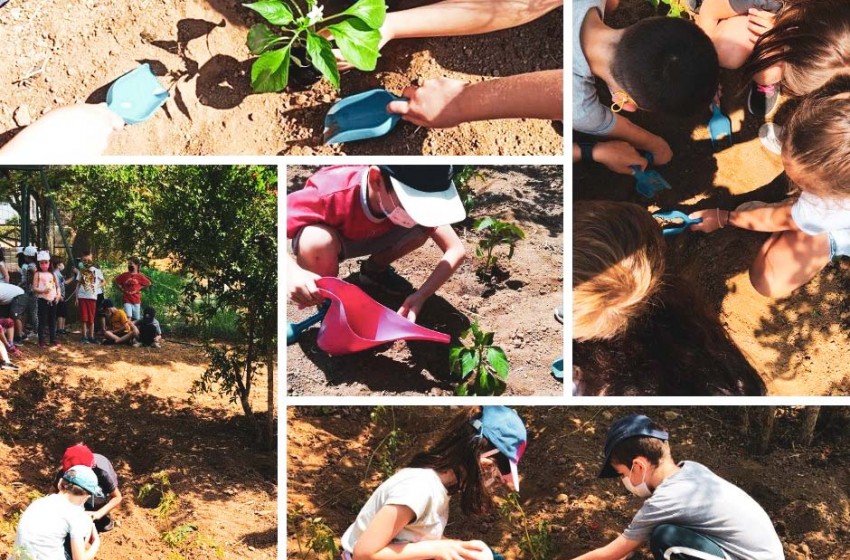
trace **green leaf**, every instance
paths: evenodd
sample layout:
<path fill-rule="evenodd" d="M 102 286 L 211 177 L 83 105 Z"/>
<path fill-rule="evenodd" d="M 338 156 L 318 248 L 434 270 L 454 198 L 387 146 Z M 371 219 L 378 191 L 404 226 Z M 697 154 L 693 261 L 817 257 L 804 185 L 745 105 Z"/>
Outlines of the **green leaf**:
<path fill-rule="evenodd" d="M 509 364 L 505 353 L 502 348 L 495 346 L 491 346 L 487 351 L 487 361 L 501 380 L 506 380 L 509 374 Z"/>
<path fill-rule="evenodd" d="M 256 93 L 277 92 L 282 91 L 286 86 L 288 82 L 290 59 L 290 48 L 286 47 L 282 49 L 270 51 L 262 55 L 253 63 L 251 73 L 251 82 L 252 88 Z"/>
<path fill-rule="evenodd" d="M 461 376 L 465 377 L 471 373 L 475 368 L 478 364 L 478 355 L 467 348 L 460 356 L 461 364 Z"/>
<path fill-rule="evenodd" d="M 494 332 L 486 332 L 488 333 L 484 333 L 484 335 L 482 339 L 482 346 L 488 346 L 492 345 L 494 336 Z"/>
<path fill-rule="evenodd" d="M 280 0 L 261 0 L 257 2 L 242 5 L 260 14 L 261 16 L 274 25 L 283 26 L 287 25 L 293 21 L 293 15 L 290 9 Z"/>
<path fill-rule="evenodd" d="M 482 364 L 479 369 L 478 378 L 478 386 L 480 390 L 479 394 L 484 395 L 488 395 L 492 394 L 493 389 L 492 378 L 487 370 L 486 366 Z"/>
<path fill-rule="evenodd" d="M 462 346 L 451 347 L 449 354 L 449 367 L 450 371 L 454 372 L 459 362 L 461 354 L 465 347 Z"/>
<path fill-rule="evenodd" d="M 337 90 L 340 86 L 340 75 L 337 66 L 331 43 L 326 39 L 309 30 L 307 36 L 306 48 L 312 64 L 331 82 Z"/>
<path fill-rule="evenodd" d="M 350 63 L 357 68 L 364 71 L 371 71 L 375 69 L 379 55 L 379 46 L 381 38 L 380 32 L 371 28 L 361 20 L 355 19 L 348 19 L 328 27 L 343 57 Z"/>
<path fill-rule="evenodd" d="M 247 38 L 247 45 L 252 54 L 259 55 L 266 51 L 272 45 L 284 39 L 276 34 L 264 24 L 259 23 L 250 28 Z"/>
<path fill-rule="evenodd" d="M 474 224 L 474 229 L 479 232 L 492 226 L 496 221 L 491 217 L 487 217 L 477 220 Z"/>
<path fill-rule="evenodd" d="M 475 251 L 476 257 L 480 257 L 479 258 L 484 256 L 484 253 L 480 245 L 478 247 L 477 245 Z"/>
<path fill-rule="evenodd" d="M 458 385 L 455 389 L 455 395 L 458 396 L 467 396 L 468 394 L 468 387 L 465 383 Z"/>
<path fill-rule="evenodd" d="M 378 29 L 383 25 L 386 14 L 386 6 L 383 0 L 360 0 L 341 14 L 355 16 L 373 29 Z"/>

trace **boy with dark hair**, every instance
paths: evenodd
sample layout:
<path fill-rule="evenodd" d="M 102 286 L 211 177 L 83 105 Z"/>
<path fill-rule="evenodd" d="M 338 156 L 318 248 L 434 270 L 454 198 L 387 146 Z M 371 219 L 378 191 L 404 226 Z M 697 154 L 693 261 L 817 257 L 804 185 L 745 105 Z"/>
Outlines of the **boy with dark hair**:
<path fill-rule="evenodd" d="M 707 108 L 717 91 L 719 75 L 718 57 L 710 39 L 701 29 L 692 23 L 674 18 L 660 17 L 647 18 L 625 29 L 615 29 L 607 26 L 603 20 L 606 9 L 612 11 L 619 4 L 618 0 L 576 0 L 573 5 L 573 129 L 578 132 L 624 142 L 601 143 L 598 151 L 592 143 L 578 143 L 573 146 L 573 161 L 598 160 L 613 170 L 623 173 L 631 173 L 629 165 L 646 166 L 647 162 L 636 150 L 651 152 L 655 165 L 667 164 L 674 154 L 664 139 L 643 129 L 621 115 L 621 111 L 633 112 L 639 109 L 685 116 Z M 610 110 L 598 100 L 595 78 L 602 78 L 613 95 Z"/>
<path fill-rule="evenodd" d="M 137 346 L 142 345 L 135 341 L 139 334 L 139 331 L 135 324 L 130 320 L 123 309 L 117 309 L 110 299 L 105 299 L 103 303 L 104 312 L 110 323 L 110 328 L 104 332 L 105 338 L 102 344 L 121 344 L 125 343 Z"/>
<path fill-rule="evenodd" d="M 77 282 L 77 298 L 82 326 L 82 344 L 89 344 L 96 343 L 95 336 L 95 324 L 98 306 L 97 302 L 104 296 L 102 287 L 104 280 L 102 272 L 94 265 L 91 251 L 87 250 L 82 253 L 82 259 L 78 268 L 74 268 Z"/>
<path fill-rule="evenodd" d="M 111 513 L 121 504 L 123 497 L 119 487 L 119 481 L 115 470 L 111 462 L 103 455 L 94 453 L 84 443 L 78 443 L 69 447 L 64 451 L 60 467 L 55 475 L 54 486 L 61 480 L 65 473 L 75 465 L 83 465 L 91 468 L 96 477 L 97 484 L 102 491 L 101 496 L 95 496 L 84 504 L 84 508 L 94 522 L 98 532 L 108 532 L 114 528 L 115 524 L 111 517 Z"/>
<path fill-rule="evenodd" d="M 715 558 L 725 560 L 784 560 L 783 548 L 771 521 L 761 506 L 741 489 L 721 478 L 702 465 L 693 461 L 673 462 L 666 432 L 660 429 L 645 415 L 630 415 L 616 421 L 610 429 L 605 444 L 605 459 L 599 478 L 620 478 L 628 491 L 646 500 L 625 531 L 608 545 L 580 556 L 576 560 L 606 559 L 619 560 L 626 557 L 647 541 L 656 560 L 710 560 Z"/>
<path fill-rule="evenodd" d="M 161 348 L 162 334 L 160 325 L 158 321 L 155 317 L 155 309 L 149 306 L 144 309 L 143 317 L 139 320 L 134 322 L 139 332 L 138 338 L 142 345 L 148 347 Z"/>
<path fill-rule="evenodd" d="M 464 220 L 466 213 L 453 182 L 455 168 L 444 165 L 357 166 L 349 165 L 323 168 L 308 179 L 305 188 L 287 195 L 287 237 L 291 239 L 294 257 L 290 258 L 287 276 L 289 298 L 301 306 L 320 304 L 323 300 L 314 282 L 323 276 L 337 276 L 341 260 L 366 256 L 361 263 L 359 278 L 361 284 L 375 286 L 395 295 L 409 294 L 398 310 L 399 314 L 415 322 L 425 301 L 447 281 L 465 258 L 464 245 L 450 224 Z M 424 245 L 431 238 L 444 253 L 426 281 L 417 289 L 394 271 L 390 264 Z"/>
<path fill-rule="evenodd" d="M 149 278 L 140 272 L 140 260 L 136 257 L 132 257 L 128 259 L 128 270 L 115 278 L 114 283 L 118 286 L 122 293 L 123 307 L 124 311 L 131 320 L 137 321 L 141 319 L 141 291 L 145 288 L 151 286 L 151 282 Z"/>

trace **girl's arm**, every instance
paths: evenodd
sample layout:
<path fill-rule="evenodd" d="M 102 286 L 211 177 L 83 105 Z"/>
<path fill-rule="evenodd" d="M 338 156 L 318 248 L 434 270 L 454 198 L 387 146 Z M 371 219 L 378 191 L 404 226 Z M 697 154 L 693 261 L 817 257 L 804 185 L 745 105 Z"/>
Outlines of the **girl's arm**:
<path fill-rule="evenodd" d="M 415 322 L 421 308 L 425 301 L 431 296 L 448 280 L 464 261 L 466 256 L 466 251 L 463 243 L 450 225 L 444 225 L 436 228 L 430 236 L 443 252 L 443 256 L 429 277 L 416 292 L 407 297 L 398 311 L 399 314 Z"/>
<path fill-rule="evenodd" d="M 485 544 L 479 541 L 427 540 L 414 543 L 392 543 L 393 538 L 407 525 L 415 519 L 415 512 L 407 506 L 399 505 L 386 505 L 381 508 L 356 542 L 353 553 L 353 560 L 485 560 L 490 553 Z"/>
<path fill-rule="evenodd" d="M 689 218 L 703 218 L 702 223 L 690 226 L 691 230 L 709 233 L 729 225 L 744 229 L 763 232 L 794 231 L 800 231 L 792 216 L 793 201 L 779 206 L 770 206 L 739 211 L 735 210 L 708 209 L 690 213 Z"/>
<path fill-rule="evenodd" d="M 696 23 L 708 36 L 713 38 L 713 34 L 717 27 L 720 20 L 727 19 L 739 15 L 732 7 L 729 0 L 705 0 L 700 7 L 700 11 L 696 18 Z"/>

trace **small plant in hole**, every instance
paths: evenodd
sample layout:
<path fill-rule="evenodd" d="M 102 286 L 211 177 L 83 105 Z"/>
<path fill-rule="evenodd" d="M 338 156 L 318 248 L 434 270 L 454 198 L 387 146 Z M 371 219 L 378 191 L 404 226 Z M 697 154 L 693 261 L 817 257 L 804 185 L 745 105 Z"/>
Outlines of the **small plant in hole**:
<path fill-rule="evenodd" d="M 520 549 L 525 553 L 521 556 L 536 560 L 549 560 L 555 558 L 555 548 L 552 538 L 549 523 L 544 520 L 539 522 L 535 528 L 529 529 L 529 521 L 519 501 L 519 495 L 512 491 L 508 496 L 499 506 L 500 515 L 513 526 L 517 525 L 513 518 L 516 514 L 520 519 L 520 526 L 523 532 L 520 542 Z"/>
<path fill-rule="evenodd" d="M 379 55 L 380 32 L 386 13 L 385 0 L 360 0 L 341 13 L 325 16 L 323 6 L 318 4 L 318 0 L 306 0 L 306 14 L 295 0 L 261 0 L 244 6 L 260 14 L 272 27 L 262 23 L 253 25 L 247 35 L 247 45 L 252 54 L 260 56 L 252 65 L 251 78 L 252 89 L 256 92 L 279 92 L 286 88 L 289 81 L 291 63 L 305 70 L 311 66 L 324 75 L 338 90 L 340 86 L 340 75 L 333 49 L 335 44 L 344 58 L 359 70 L 374 71 Z M 317 31 L 319 25 L 332 37 L 331 41 Z"/>
<path fill-rule="evenodd" d="M 657 9 L 661 3 L 665 4 L 669 7 L 667 14 L 668 17 L 682 17 L 688 13 L 686 0 L 648 0 L 651 5 Z"/>
<path fill-rule="evenodd" d="M 461 383 L 455 388 L 455 394 L 460 396 L 473 395 L 499 395 L 504 392 L 509 372 L 509 364 L 504 350 L 498 346 L 493 346 L 494 332 L 482 332 L 476 320 L 468 329 L 461 333 L 461 345 L 452 347 L 449 356 L 449 364 L 451 372 L 461 378 Z M 470 346 L 466 346 L 462 340 L 470 336 Z"/>
<path fill-rule="evenodd" d="M 506 257 L 509 261 L 513 256 L 515 248 L 517 242 L 525 238 L 525 232 L 516 225 L 501 221 L 491 217 L 486 217 L 474 221 L 474 230 L 482 235 L 476 248 L 476 256 L 483 259 L 479 272 L 486 277 L 492 277 L 494 269 L 500 256 L 493 251 L 500 246 L 507 246 L 507 252 Z"/>

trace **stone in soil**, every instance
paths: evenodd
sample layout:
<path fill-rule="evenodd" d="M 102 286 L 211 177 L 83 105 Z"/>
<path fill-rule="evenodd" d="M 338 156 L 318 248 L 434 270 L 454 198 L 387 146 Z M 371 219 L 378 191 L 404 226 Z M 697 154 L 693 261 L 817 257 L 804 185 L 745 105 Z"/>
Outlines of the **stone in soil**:
<path fill-rule="evenodd" d="M 13 118 L 15 122 L 18 126 L 23 127 L 29 126 L 33 122 L 27 105 L 22 105 L 15 109 L 13 114 Z"/>

